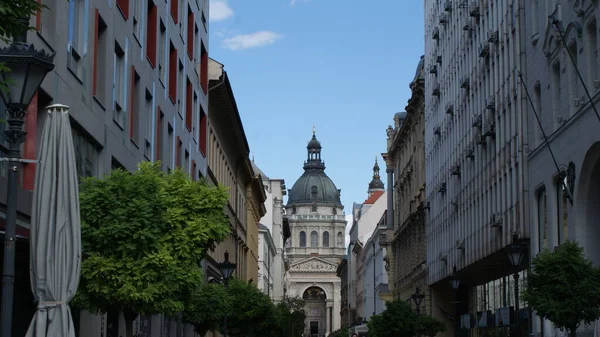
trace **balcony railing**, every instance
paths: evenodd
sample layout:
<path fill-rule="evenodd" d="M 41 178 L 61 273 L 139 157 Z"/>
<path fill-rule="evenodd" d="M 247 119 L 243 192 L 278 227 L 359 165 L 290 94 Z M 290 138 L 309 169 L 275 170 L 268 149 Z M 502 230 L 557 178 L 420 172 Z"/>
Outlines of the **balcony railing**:
<path fill-rule="evenodd" d="M 297 220 L 344 220 L 346 219 L 345 215 L 331 215 L 311 214 L 296 214 L 292 215 L 288 215 L 287 217 L 288 219 Z"/>

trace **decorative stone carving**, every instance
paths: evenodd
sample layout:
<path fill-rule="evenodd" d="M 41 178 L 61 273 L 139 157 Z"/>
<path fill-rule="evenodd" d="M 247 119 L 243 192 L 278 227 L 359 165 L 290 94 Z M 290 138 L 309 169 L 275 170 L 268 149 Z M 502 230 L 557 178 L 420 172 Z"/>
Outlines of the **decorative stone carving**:
<path fill-rule="evenodd" d="M 319 260 L 310 260 L 310 261 L 298 264 L 291 267 L 291 271 L 308 272 L 333 272 L 337 270 L 337 268 L 335 265 L 329 264 Z"/>

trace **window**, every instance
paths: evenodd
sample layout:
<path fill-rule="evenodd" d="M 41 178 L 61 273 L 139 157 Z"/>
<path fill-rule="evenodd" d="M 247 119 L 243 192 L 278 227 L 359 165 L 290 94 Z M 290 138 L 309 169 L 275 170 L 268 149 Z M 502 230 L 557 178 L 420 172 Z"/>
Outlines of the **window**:
<path fill-rule="evenodd" d="M 126 96 L 125 94 L 127 90 L 125 77 L 126 73 L 125 66 L 125 53 L 118 43 L 115 41 L 115 47 L 113 65 L 113 104 L 113 120 L 122 128 L 124 128 L 125 118 L 124 108 L 126 103 Z"/>
<path fill-rule="evenodd" d="M 68 46 L 69 52 L 67 62 L 68 69 L 82 82 L 83 68 L 83 63 L 82 58 L 83 52 L 86 48 L 87 38 L 84 33 L 86 25 L 85 4 L 85 0 L 74 0 L 69 2 L 68 39 Z"/>
<path fill-rule="evenodd" d="M 580 108 L 575 104 L 575 100 L 579 101 L 579 79 L 577 74 L 578 60 L 578 51 L 577 44 L 576 40 L 572 40 L 568 47 L 568 51 L 572 58 L 572 62 L 569 63 L 569 73 L 568 77 L 569 85 L 569 96 L 571 99 L 571 104 L 568 105 L 572 107 L 572 115 Z"/>
<path fill-rule="evenodd" d="M 75 160 L 78 176 L 83 178 L 97 176 L 97 168 L 99 160 L 99 151 L 95 144 L 90 141 L 90 137 L 84 133 L 79 131 L 80 129 L 75 125 L 73 125 L 72 130 L 73 143 L 75 152 Z"/>
<path fill-rule="evenodd" d="M 193 113 L 193 100 L 192 102 L 193 96 L 193 89 L 192 84 L 189 78 L 187 78 L 186 81 L 186 91 L 185 96 L 186 94 L 185 101 L 186 99 L 185 116 L 185 123 L 187 128 L 190 132 L 192 131 Z"/>
<path fill-rule="evenodd" d="M 114 157 L 112 157 L 111 160 L 111 170 L 121 169 L 123 170 L 127 170 L 124 165 L 123 165 Z"/>
<path fill-rule="evenodd" d="M 184 118 L 183 103 L 184 105 L 186 93 L 185 83 L 186 79 L 184 76 L 184 66 L 182 61 L 180 58 L 179 62 L 179 66 L 178 69 L 179 73 L 177 79 L 178 79 L 177 84 L 177 92 L 178 96 L 177 103 L 177 111 L 182 119 Z"/>
<path fill-rule="evenodd" d="M 306 247 L 306 233 L 303 231 L 301 231 L 299 235 L 299 243 L 300 247 Z"/>
<path fill-rule="evenodd" d="M 198 117 L 198 108 L 197 110 L 198 104 L 198 96 L 196 92 L 193 92 L 192 113 L 192 119 L 191 123 L 192 127 L 192 134 L 194 141 L 197 141 L 197 133 L 198 127 L 197 129 L 199 115 Z"/>
<path fill-rule="evenodd" d="M 160 35 L 158 43 L 158 62 L 159 80 L 163 85 L 163 87 L 166 82 L 165 77 L 165 73 L 166 53 L 167 55 L 166 46 L 167 44 L 166 27 L 161 19 L 160 22 Z"/>
<path fill-rule="evenodd" d="M 119 336 L 119 311 L 113 310 L 115 311 L 109 311 L 107 314 L 107 328 L 106 326 L 107 337 L 115 337 Z"/>
<path fill-rule="evenodd" d="M 178 135 L 176 138 L 176 147 L 175 152 L 176 150 L 175 157 L 175 167 L 176 167 L 180 168 L 182 165 L 181 160 L 182 142 L 182 141 Z"/>
<path fill-rule="evenodd" d="M 146 127 L 145 143 L 144 154 L 149 161 L 152 157 L 151 153 L 152 149 L 153 118 L 153 111 L 154 113 L 153 104 L 153 97 L 151 92 L 147 88 L 145 91 L 145 106 L 144 106 L 146 113 L 144 120 Z"/>
<path fill-rule="evenodd" d="M 588 80 L 590 86 L 594 87 L 595 82 L 598 81 L 597 70 L 597 52 L 598 46 L 596 29 L 597 29 L 596 21 L 595 19 L 588 25 L 587 32 L 587 39 L 588 41 L 586 50 L 587 54 L 586 58 L 588 63 L 586 69 L 589 78 Z"/>
<path fill-rule="evenodd" d="M 311 206 L 311 211 L 313 212 L 317 212 L 318 209 L 316 204 L 314 202 Z"/>
<path fill-rule="evenodd" d="M 205 94 L 207 93 L 208 87 L 208 54 L 204 46 L 204 44 L 201 40 L 201 53 L 200 58 L 201 56 L 200 65 L 200 83 Z"/>
<path fill-rule="evenodd" d="M 204 157 L 206 157 L 207 153 L 206 154 L 207 146 L 207 116 L 204 111 L 202 107 L 200 107 L 199 129 L 199 149 Z"/>
<path fill-rule="evenodd" d="M 190 6 L 188 4 L 187 19 L 187 39 L 186 44 L 188 56 L 190 60 L 193 60 L 194 56 L 194 48 L 195 30 L 194 28 L 195 24 L 194 15 Z"/>
<path fill-rule="evenodd" d="M 200 57 L 201 51 L 200 44 L 198 43 L 194 43 L 193 54 L 193 59 L 195 64 L 201 63 L 200 62 Z M 193 42 L 198 41 L 200 40 L 198 27 L 195 23 L 194 26 L 194 33 Z M 197 74 L 199 75 L 199 71 L 198 67 L 194 67 L 194 70 L 195 68 Z"/>
<path fill-rule="evenodd" d="M 168 94 L 171 101 L 175 104 L 177 103 L 177 51 L 172 42 L 170 42 L 169 65 L 169 73 Z"/>
<path fill-rule="evenodd" d="M 58 0 L 37 0 L 47 7 L 41 11 L 37 13 L 36 20 L 36 28 L 45 39 L 50 41 L 54 41 L 55 36 L 57 12 L 58 12 Z"/>
<path fill-rule="evenodd" d="M 140 116 L 141 98 L 141 94 L 140 77 L 133 66 L 131 68 L 131 76 L 132 86 L 131 84 L 132 91 L 129 115 L 129 136 L 131 141 L 135 144 L 139 144 L 140 130 Z"/>
<path fill-rule="evenodd" d="M 179 14 L 178 16 L 179 6 L 179 0 L 171 0 L 170 7 L 170 12 L 175 24 L 177 24 L 179 20 Z"/>
<path fill-rule="evenodd" d="M 117 7 L 120 11 L 125 19 L 126 21 L 129 17 L 129 0 L 116 0 L 116 3 Z M 140 1 L 138 0 L 133 0 L 136 1 Z"/>
<path fill-rule="evenodd" d="M 184 172 L 188 172 L 188 171 L 190 167 L 190 155 L 188 150 L 186 149 L 184 153 L 184 166 L 183 168 Z"/>
<path fill-rule="evenodd" d="M 141 0 L 134 0 L 133 3 L 133 17 L 132 15 L 133 23 L 133 33 L 134 37 L 140 46 L 141 46 L 142 42 L 141 38 L 142 36 L 142 12 L 143 4 Z"/>
<path fill-rule="evenodd" d="M 560 61 L 558 61 L 552 65 L 552 76 L 551 74 L 552 83 L 551 88 L 552 86 L 553 103 L 554 113 L 554 117 L 555 128 L 559 128 L 557 127 L 560 126 L 555 124 L 558 123 L 558 116 L 561 116 L 561 99 L 560 101 L 561 95 L 561 68 Z"/>
<path fill-rule="evenodd" d="M 329 247 L 329 233 L 330 232 L 327 231 L 323 232 L 323 247 Z"/>
<path fill-rule="evenodd" d="M 538 230 L 539 250 L 540 252 L 548 248 L 548 220 L 547 199 L 546 190 L 542 188 L 542 190 L 538 192 L 537 201 L 537 213 Z"/>
<path fill-rule="evenodd" d="M 197 166 L 195 160 L 192 160 L 192 164 L 191 173 L 190 171 L 192 181 L 196 181 L 197 180 L 196 178 Z M 187 154 L 187 151 L 186 152 Z"/>
<path fill-rule="evenodd" d="M 568 198 L 568 192 L 565 188 L 568 184 L 565 176 L 564 180 L 557 181 L 557 202 L 556 206 L 558 219 L 557 220 L 557 240 L 559 245 L 565 242 L 568 238 L 568 209 L 569 205 Z"/>
<path fill-rule="evenodd" d="M 156 133 L 156 140 L 155 149 L 156 153 L 155 156 L 155 160 L 165 161 L 163 150 L 164 144 L 164 134 L 163 127 L 164 119 L 164 115 L 159 106 L 156 113 L 157 114 Z"/>
<path fill-rule="evenodd" d="M 158 11 L 157 7 L 152 0 L 149 0 L 148 3 L 147 31 L 146 36 L 146 55 L 148 60 L 153 69 L 156 65 L 157 45 L 157 29 Z"/>
<path fill-rule="evenodd" d="M 311 234 L 311 247 L 318 247 L 318 233 L 316 231 L 312 231 Z"/>
<path fill-rule="evenodd" d="M 100 15 L 98 9 L 95 10 L 95 29 L 94 44 L 93 67 L 93 77 L 92 94 L 104 108 L 106 96 L 106 76 L 104 76 L 104 70 L 107 69 L 108 62 L 107 55 L 108 44 L 107 29 L 107 25 Z"/>
<path fill-rule="evenodd" d="M 313 185 L 311 188 L 311 197 L 312 199 L 316 199 L 317 197 L 317 186 Z"/>
<path fill-rule="evenodd" d="M 173 166 L 173 149 L 175 145 L 174 140 L 174 130 L 171 124 L 169 122 L 168 127 L 168 139 L 167 150 L 166 155 L 167 153 L 167 158 L 164 160 L 166 161 L 168 170 L 170 171 Z"/>

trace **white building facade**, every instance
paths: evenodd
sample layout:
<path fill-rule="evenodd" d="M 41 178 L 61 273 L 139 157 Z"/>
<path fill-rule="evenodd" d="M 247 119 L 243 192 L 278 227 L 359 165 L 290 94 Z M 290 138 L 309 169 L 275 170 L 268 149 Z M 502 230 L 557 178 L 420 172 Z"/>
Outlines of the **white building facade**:
<path fill-rule="evenodd" d="M 598 27 L 597 22 L 600 12 L 597 2 L 579 1 L 531 0 L 525 6 L 527 29 L 524 39 L 527 58 L 527 86 L 533 103 L 528 107 L 529 127 L 529 190 L 532 198 L 530 218 L 531 226 L 531 256 L 545 249 L 551 250 L 568 240 L 578 241 L 583 247 L 586 256 L 596 264 L 600 263 L 600 249 L 597 244 L 600 234 L 596 221 L 600 214 L 600 163 L 600 134 L 597 130 L 600 125 L 600 118 L 594 111 L 593 104 L 598 110 L 600 86 L 598 50 Z M 554 336 L 556 332 L 550 321 L 541 321 L 537 317 L 532 324 L 533 333 L 543 337 Z M 591 336 L 594 328 L 583 325 L 578 330 L 578 336 Z M 551 20 L 546 20 L 549 16 L 557 22 L 554 26 Z M 585 91 L 586 87 L 592 98 L 591 102 Z M 544 134 L 548 139 L 548 144 L 544 139 Z M 583 80 L 577 75 L 578 70 Z"/>
<path fill-rule="evenodd" d="M 275 257 L 277 253 L 273 238 L 269 229 L 265 225 L 261 224 L 259 226 L 259 245 L 258 254 L 259 252 L 258 288 L 266 294 L 272 299 L 274 298 L 275 272 Z"/>
<path fill-rule="evenodd" d="M 276 303 L 282 301 L 285 295 L 286 289 L 286 272 L 285 245 L 290 236 L 289 231 L 289 227 L 284 219 L 283 197 L 287 194 L 285 182 L 283 179 L 270 178 L 259 169 L 253 161 L 253 169 L 261 175 L 267 198 L 266 197 L 265 205 L 267 212 L 260 221 L 265 228 L 260 228 L 259 233 L 259 246 L 265 251 L 271 248 L 267 238 L 270 237 L 275 251 L 268 265 L 263 266 L 262 263 L 259 267 L 259 275 L 266 276 L 265 269 L 268 269 L 271 276 L 271 288 L 269 295 Z M 267 261 L 262 251 L 259 258 L 263 261 Z M 268 231 L 268 235 L 262 232 Z"/>
<path fill-rule="evenodd" d="M 427 71 L 425 82 L 425 149 L 426 177 L 427 279 L 432 291 L 433 315 L 437 317 L 449 314 L 474 314 L 482 310 L 490 310 L 514 305 L 514 296 L 495 297 L 497 293 L 489 290 L 499 284 L 509 292 L 512 288 L 509 263 L 504 248 L 511 243 L 511 235 L 516 232 L 521 240 L 528 243 L 529 233 L 528 213 L 529 197 L 527 179 L 526 98 L 519 83 L 519 73 L 524 56 L 522 35 L 524 20 L 523 1 L 502 0 L 498 1 L 447 1 L 425 0 L 425 63 Z M 455 294 L 460 302 L 456 307 L 452 305 L 452 291 L 446 279 L 453 271 L 455 265 L 461 284 Z M 521 323 L 526 327 L 527 321 L 521 318 Z"/>
<path fill-rule="evenodd" d="M 306 300 L 305 310 L 307 315 L 304 336 L 323 336 L 340 328 L 341 282 L 335 271 L 345 254 L 345 236 L 346 221 L 340 198 L 340 191 L 325 173 L 325 165 L 321 158 L 321 145 L 314 133 L 307 147 L 308 155 L 304 165 L 304 173 L 289 191 L 285 217 L 291 230 L 291 243 L 285 248 L 290 267 L 288 274 L 289 285 L 288 296 L 292 297 L 299 296 Z"/>

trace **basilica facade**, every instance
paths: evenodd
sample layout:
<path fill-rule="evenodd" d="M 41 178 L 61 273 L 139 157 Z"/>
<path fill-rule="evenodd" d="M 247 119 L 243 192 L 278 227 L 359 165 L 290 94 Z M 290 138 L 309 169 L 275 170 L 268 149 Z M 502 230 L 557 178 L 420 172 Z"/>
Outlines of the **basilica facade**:
<path fill-rule="evenodd" d="M 340 191 L 325 173 L 325 164 L 321 157 L 321 146 L 313 130 L 313 135 L 307 146 L 307 159 L 304 164 L 304 173 L 288 192 L 288 201 L 286 207 L 286 215 L 291 231 L 291 241 L 286 250 L 290 266 L 288 273 L 289 288 L 287 294 L 291 297 L 303 297 L 306 302 L 306 313 L 305 336 L 323 336 L 340 328 L 341 281 L 336 272 L 338 265 L 345 254 L 345 234 L 346 222 L 340 198 Z"/>

